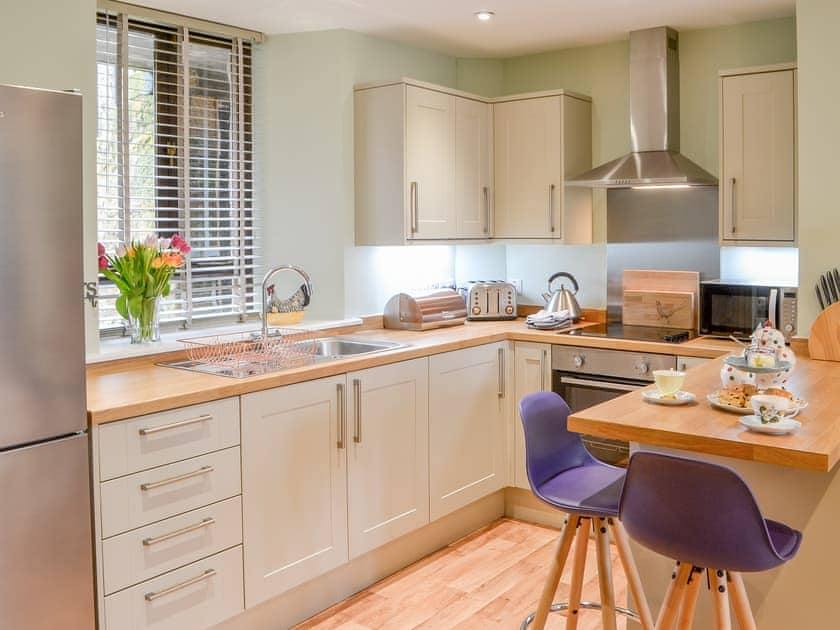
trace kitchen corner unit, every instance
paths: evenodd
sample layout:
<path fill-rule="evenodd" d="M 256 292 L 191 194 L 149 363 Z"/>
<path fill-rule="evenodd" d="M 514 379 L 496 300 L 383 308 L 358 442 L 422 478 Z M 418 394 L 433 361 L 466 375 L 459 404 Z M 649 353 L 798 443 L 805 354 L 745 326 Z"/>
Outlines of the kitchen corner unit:
<path fill-rule="evenodd" d="M 532 239 L 571 243 L 590 243 L 592 239 L 592 198 L 589 190 L 566 188 L 565 178 L 591 167 L 591 98 L 562 90 L 508 96 L 491 99 L 409 79 L 393 82 L 355 86 L 354 97 L 356 245 L 399 245 L 441 241 L 505 239 Z"/>

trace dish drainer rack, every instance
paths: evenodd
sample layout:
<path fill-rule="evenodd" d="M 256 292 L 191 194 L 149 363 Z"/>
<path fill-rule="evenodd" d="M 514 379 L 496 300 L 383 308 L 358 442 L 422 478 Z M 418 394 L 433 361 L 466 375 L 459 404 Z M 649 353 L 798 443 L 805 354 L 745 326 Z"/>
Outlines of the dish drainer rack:
<path fill-rule="evenodd" d="M 229 371 L 231 376 L 250 376 L 309 364 L 315 360 L 317 347 L 315 331 L 287 328 L 273 328 L 265 339 L 261 331 L 252 331 L 204 336 L 179 340 L 185 347 L 188 358 L 194 362 L 215 367 L 217 371 Z"/>

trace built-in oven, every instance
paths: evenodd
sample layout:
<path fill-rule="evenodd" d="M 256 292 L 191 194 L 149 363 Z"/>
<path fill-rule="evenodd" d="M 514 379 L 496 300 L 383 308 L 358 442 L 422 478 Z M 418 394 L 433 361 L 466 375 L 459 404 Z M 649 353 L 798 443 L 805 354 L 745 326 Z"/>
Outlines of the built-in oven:
<path fill-rule="evenodd" d="M 676 356 L 573 346 L 554 345 L 552 349 L 552 389 L 565 400 L 573 412 L 582 410 L 649 385 L 653 380 L 653 370 L 676 368 Z M 629 455 L 629 442 L 588 435 L 583 435 L 583 443 L 593 456 L 610 464 L 626 466 Z"/>
<path fill-rule="evenodd" d="M 797 314 L 797 287 L 792 287 L 731 282 L 713 280 L 702 282 L 700 286 L 700 333 L 704 335 L 727 337 L 731 335 L 740 338 L 749 338 L 756 327 L 768 321 L 783 333 L 788 342 L 796 334 Z"/>

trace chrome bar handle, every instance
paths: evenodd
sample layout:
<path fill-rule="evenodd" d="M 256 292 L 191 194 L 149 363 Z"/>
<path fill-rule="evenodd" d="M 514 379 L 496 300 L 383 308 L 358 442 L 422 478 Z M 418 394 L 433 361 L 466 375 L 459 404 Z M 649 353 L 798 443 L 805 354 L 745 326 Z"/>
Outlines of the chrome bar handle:
<path fill-rule="evenodd" d="M 560 383 L 571 385 L 575 385 L 589 387 L 593 387 L 610 391 L 632 392 L 642 389 L 645 385 L 632 385 L 620 383 L 615 383 L 607 381 L 595 380 L 563 376 Z"/>
<path fill-rule="evenodd" d="M 338 426 L 337 430 L 338 434 L 337 447 L 339 449 L 344 449 L 346 445 L 345 442 L 345 426 L 346 422 L 345 401 L 345 387 L 343 383 L 338 383 L 337 386 L 338 411 L 337 409 Z"/>
<path fill-rule="evenodd" d="M 361 383 L 360 379 L 353 379 L 354 397 L 354 419 L 355 423 L 354 430 L 354 435 L 353 442 L 359 444 L 362 440 L 362 428 L 361 413 L 362 409 L 361 400 Z"/>
<path fill-rule="evenodd" d="M 547 354 L 547 350 L 543 349 L 541 353 L 540 365 L 541 377 L 541 391 L 546 391 L 546 370 Z"/>
<path fill-rule="evenodd" d="M 147 491 L 151 490 L 174 483 L 195 477 L 208 474 L 214 471 L 214 467 L 210 465 L 206 465 L 196 470 L 153 482 L 147 482 L 140 485 L 140 489 L 143 491 Z"/>
<path fill-rule="evenodd" d="M 489 191 L 486 185 L 483 189 L 483 196 L 485 207 L 485 223 L 483 231 L 486 234 L 488 234 L 490 229 L 490 212 Z"/>
<path fill-rule="evenodd" d="M 731 229 L 731 233 L 734 234 L 736 233 L 736 219 L 735 221 L 736 214 L 735 203 L 736 199 L 735 194 L 736 178 L 732 177 L 730 181 L 730 207 Z"/>
<path fill-rule="evenodd" d="M 418 203 L 418 182 L 413 180 L 410 184 L 410 228 L 412 235 L 418 231 L 417 223 Z"/>
<path fill-rule="evenodd" d="M 157 591 L 146 593 L 145 598 L 147 602 L 152 602 L 159 598 L 173 593 L 192 585 L 206 580 L 216 575 L 217 573 L 215 569 L 210 568 L 206 570 L 201 574 L 169 587 Z"/>
<path fill-rule="evenodd" d="M 178 536 L 202 529 L 208 527 L 216 522 L 214 518 L 208 517 L 199 522 L 171 532 L 155 537 L 144 538 L 142 541 L 143 546 L 151 546 Z"/>
<path fill-rule="evenodd" d="M 549 218 L 549 228 L 552 233 L 555 231 L 554 218 L 553 205 L 555 186 L 555 184 L 550 184 L 549 189 L 548 220 Z"/>
<path fill-rule="evenodd" d="M 505 381 L 504 349 L 501 346 L 498 350 L 498 398 L 504 398 L 506 386 Z"/>
<path fill-rule="evenodd" d="M 145 427 L 138 430 L 139 435 L 145 436 L 198 423 L 205 422 L 212 420 L 213 416 L 208 414 L 204 414 L 199 416 L 154 427 Z"/>

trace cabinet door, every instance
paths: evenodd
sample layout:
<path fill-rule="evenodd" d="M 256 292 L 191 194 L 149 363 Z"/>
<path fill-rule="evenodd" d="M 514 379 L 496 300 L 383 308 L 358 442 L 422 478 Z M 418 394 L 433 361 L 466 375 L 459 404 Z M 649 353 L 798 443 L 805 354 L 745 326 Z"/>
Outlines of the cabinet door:
<path fill-rule="evenodd" d="M 561 113 L 560 96 L 555 96 L 494 104 L 495 200 L 494 233 L 497 238 L 561 238 L 561 199 L 562 195 L 561 142 Z"/>
<path fill-rule="evenodd" d="M 502 342 L 431 356 L 429 366 L 430 407 L 429 418 L 430 502 L 430 519 L 437 519 L 501 488 L 506 485 L 506 456 L 505 425 L 507 398 L 505 373 L 506 355 L 506 343 Z"/>
<path fill-rule="evenodd" d="M 710 361 L 710 359 L 697 357 L 681 356 L 677 356 L 677 370 L 684 371 L 700 365 L 702 365 Z"/>
<path fill-rule="evenodd" d="M 343 394 L 344 375 L 249 394 L 242 397 L 242 449 L 245 593 L 247 607 L 253 606 L 348 561 L 346 477 L 347 473 Z"/>
<path fill-rule="evenodd" d="M 455 203 L 457 234 L 458 238 L 487 238 L 491 237 L 491 156 L 491 127 L 490 123 L 491 105 L 460 97 L 455 97 L 456 122 L 455 127 Z"/>
<path fill-rule="evenodd" d="M 795 237 L 795 110 L 794 71 L 784 71 L 722 78 L 722 174 L 720 183 L 722 236 L 723 240 L 793 241 Z"/>
<path fill-rule="evenodd" d="M 407 239 L 431 239 L 454 238 L 456 231 L 454 201 L 454 176 L 455 96 L 412 86 L 406 86 L 406 201 L 408 230 Z"/>
<path fill-rule="evenodd" d="M 428 360 L 424 358 L 355 372 L 348 374 L 348 394 L 349 542 L 351 559 L 359 556 L 428 523 L 429 519 L 428 466 Z"/>
<path fill-rule="evenodd" d="M 515 411 L 513 415 L 515 424 L 514 435 L 514 475 L 513 486 L 521 488 L 530 489 L 525 463 L 525 447 L 524 432 L 519 411 L 519 402 L 526 395 L 534 392 L 551 390 L 551 376 L 550 345 L 543 344 L 516 342 L 514 352 L 514 371 Z"/>

